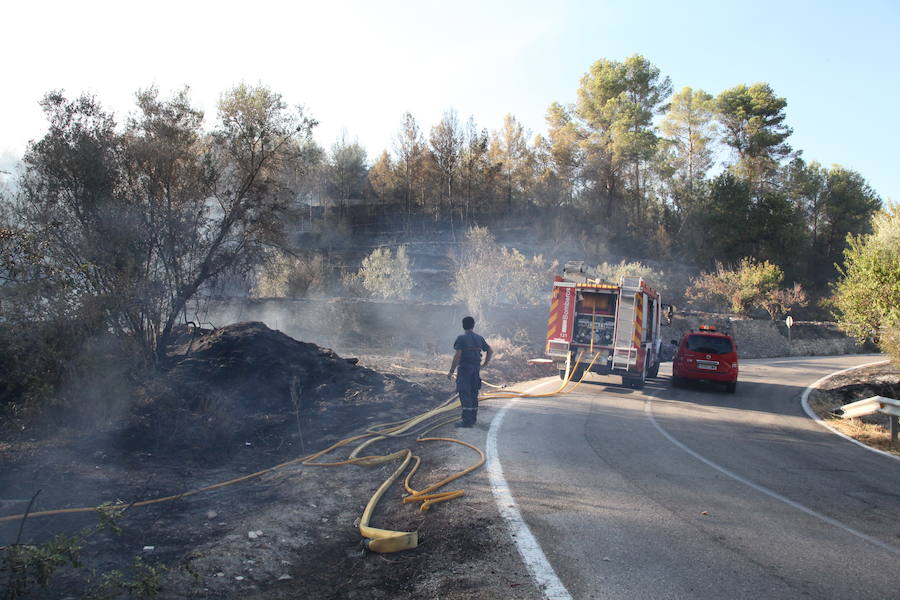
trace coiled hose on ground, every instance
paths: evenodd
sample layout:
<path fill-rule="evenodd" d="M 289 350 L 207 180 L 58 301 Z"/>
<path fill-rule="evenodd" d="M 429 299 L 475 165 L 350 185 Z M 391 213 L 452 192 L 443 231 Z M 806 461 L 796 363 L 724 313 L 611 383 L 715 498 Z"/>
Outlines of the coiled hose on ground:
<path fill-rule="evenodd" d="M 0 517 L 0 522 L 47 516 L 102 511 L 117 511 L 177 500 L 246 481 L 286 467 L 298 464 L 311 467 L 333 467 L 349 465 L 374 466 L 393 461 L 399 461 L 398 467 L 379 487 L 370 498 L 360 519 L 359 530 L 369 549 L 376 552 L 389 553 L 415 548 L 418 543 L 417 532 L 408 532 L 377 528 L 370 525 L 375 508 L 384 494 L 406 469 L 413 463 L 403 482 L 407 494 L 403 499 L 404 503 L 420 502 L 420 511 L 427 511 L 433 505 L 463 496 L 466 490 L 438 491 L 448 484 L 481 467 L 485 461 L 484 451 L 464 441 L 448 437 L 425 437 L 427 433 L 457 420 L 456 411 L 461 405 L 456 394 L 437 407 L 403 421 L 379 424 L 368 428 L 365 433 L 343 439 L 318 452 L 298 458 L 246 475 L 179 494 L 128 503 L 105 504 L 101 506 L 59 509 L 18 514 Z M 475 463 L 421 490 L 412 488 L 412 479 L 421 464 L 421 459 L 409 448 L 383 455 L 362 455 L 363 450 L 382 440 L 416 435 L 416 442 L 444 442 L 460 444 L 473 450 L 480 457 Z M 528 397 L 535 398 L 548 397 L 574 390 L 599 357 L 597 352 L 579 380 L 569 387 L 574 369 L 568 368 L 559 388 L 551 392 L 539 394 L 531 394 L 491 385 L 498 390 L 479 395 L 479 401 Z M 322 458 L 359 441 L 345 459 L 319 462 Z M 581 357 L 580 353 L 573 364 L 579 364 Z"/>

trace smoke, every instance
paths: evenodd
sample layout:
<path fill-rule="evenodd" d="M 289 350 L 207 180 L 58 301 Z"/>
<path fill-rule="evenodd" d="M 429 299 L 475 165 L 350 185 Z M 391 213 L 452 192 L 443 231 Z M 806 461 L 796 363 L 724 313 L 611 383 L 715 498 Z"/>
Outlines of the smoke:
<path fill-rule="evenodd" d="M 447 224 L 424 223 L 408 232 L 397 231 L 390 217 L 384 217 L 349 235 L 338 248 L 318 234 L 293 236 L 296 253 L 319 253 L 330 272 L 324 276 L 331 284 L 310 292 L 318 297 L 294 298 L 248 298 L 245 294 L 212 300 L 205 314 L 192 320 L 208 322 L 217 327 L 244 321 L 260 321 L 297 339 L 333 348 L 340 353 L 379 351 L 390 354 L 412 351 L 446 353 L 451 351 L 453 339 L 461 332 L 461 318 L 472 313 L 472 309 L 454 300 L 453 277 L 467 243 L 464 228 L 451 231 Z M 680 291 L 691 277 L 687 268 L 676 264 L 617 255 L 609 252 L 605 240 L 577 235 L 577 226 L 573 225 L 569 233 L 558 229 L 541 235 L 540 224 L 520 216 L 499 218 L 489 228 L 498 245 L 519 251 L 527 262 L 540 255 L 548 263 L 555 260 L 560 266 L 570 260 L 583 260 L 591 266 L 628 260 L 640 262 L 651 286 L 663 292 L 665 302 L 681 303 Z M 373 248 L 386 247 L 395 248 L 404 244 L 411 259 L 411 273 L 414 283 L 411 300 L 393 301 L 350 297 L 340 284 L 342 274 L 354 272 Z M 538 292 L 530 306 L 515 305 L 520 299 L 501 294 L 494 305 L 486 308 L 475 330 L 487 336 L 498 336 L 529 342 L 534 349 L 542 349 L 546 330 L 547 306 Z M 489 286 L 515 279 L 508 274 L 487 269 L 479 273 Z M 546 290 L 549 295 L 553 273 L 546 273 Z"/>
<path fill-rule="evenodd" d="M 11 182 L 18 174 L 21 167 L 21 157 L 8 150 L 0 151 L 0 181 L 7 181 Z"/>
<path fill-rule="evenodd" d="M 313 228 L 287 229 L 288 252 L 311 263 L 314 256 L 325 269 L 303 298 L 247 298 L 252 282 L 241 292 L 232 287 L 228 298 L 217 297 L 202 315 L 189 314 L 187 318 L 219 327 L 232 323 L 255 320 L 297 339 L 329 347 L 343 354 L 376 351 L 392 354 L 406 351 L 448 353 L 461 329 L 460 320 L 474 310 L 454 300 L 453 279 L 467 246 L 466 231 L 477 224 L 488 228 L 498 246 L 518 250 L 527 262 L 540 255 L 547 264 L 556 261 L 560 270 L 567 261 L 580 260 L 589 265 L 640 263 L 649 284 L 663 294 L 663 301 L 683 306 L 682 291 L 695 273 L 694 269 L 676 261 L 654 260 L 610 250 L 617 247 L 603 229 L 586 230 L 580 219 L 542 218 L 540 208 L 533 214 L 503 214 L 460 223 L 436 222 L 430 214 L 404 215 L 397 206 L 373 206 L 351 206 L 343 219 L 333 212 L 311 214 Z M 341 284 L 344 275 L 358 271 L 363 259 L 376 248 L 395 248 L 406 245 L 414 285 L 409 301 L 386 301 L 355 297 Z M 503 293 L 485 309 L 476 328 L 481 334 L 528 341 L 535 350 L 543 347 L 548 307 L 538 281 L 534 288 L 539 291 L 526 300 Z M 486 269 L 478 274 L 488 285 L 517 280 L 508 273 Z M 545 287 L 549 295 L 554 273 L 546 273 Z M 535 303 L 530 306 L 515 305 L 523 301 Z"/>
<path fill-rule="evenodd" d="M 468 314 L 464 307 L 454 304 L 438 304 L 419 302 L 397 302 L 360 299 L 257 299 L 235 298 L 228 300 L 216 300 L 211 303 L 209 321 L 217 326 L 244 321 L 259 321 L 296 339 L 334 348 L 339 352 L 381 351 L 388 355 L 408 351 L 444 353 L 451 351 L 453 339 L 461 332 L 461 319 Z"/>
<path fill-rule="evenodd" d="M 22 168 L 22 163 L 20 157 L 7 150 L 0 153 L 0 204 L 6 204 L 12 201 L 15 196 L 18 189 L 19 174 Z M 4 210 L 6 207 L 0 205 L 0 211 Z"/>
<path fill-rule="evenodd" d="M 67 365 L 57 397 L 63 404 L 63 411 L 70 423 L 77 424 L 81 431 L 101 430 L 109 425 L 118 423 L 134 407 L 135 391 L 150 372 L 149 363 L 142 349 L 127 339 L 106 334 L 86 338 L 80 342 L 77 352 Z"/>

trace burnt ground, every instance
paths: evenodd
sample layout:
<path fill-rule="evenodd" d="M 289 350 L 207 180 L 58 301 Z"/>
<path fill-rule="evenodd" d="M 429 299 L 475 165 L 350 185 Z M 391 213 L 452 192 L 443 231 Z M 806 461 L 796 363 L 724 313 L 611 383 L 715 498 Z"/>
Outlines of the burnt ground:
<path fill-rule="evenodd" d="M 163 497 L 244 476 L 321 449 L 372 424 L 405 419 L 442 403 L 454 388 L 445 376 L 450 354 L 398 352 L 390 348 L 340 349 L 340 353 L 289 338 L 258 323 L 245 323 L 196 334 L 185 333 L 170 353 L 166 372 L 143 383 L 123 412 L 99 413 L 85 409 L 83 415 L 22 431 L 5 430 L 0 446 L 0 516 L 21 513 L 39 489 L 33 511 Z M 420 546 L 413 550 L 383 556 L 365 550 L 356 525 L 369 497 L 395 466 L 322 468 L 294 464 L 250 480 L 173 501 L 125 510 L 119 535 L 106 530 L 85 540 L 81 553 L 85 567 L 60 569 L 45 591 L 33 586 L 26 598 L 75 598 L 96 589 L 105 574 L 120 570 L 133 579 L 139 575 L 128 569 L 135 557 L 170 568 L 162 574 L 160 598 L 245 598 L 270 600 L 293 598 L 539 598 L 495 506 L 483 468 L 448 487 L 466 489 L 466 496 L 423 512 L 402 503 L 403 489 L 396 482 L 380 502 L 371 525 L 395 530 L 418 530 Z M 834 377 L 810 399 L 822 411 L 874 394 L 894 395 L 900 378 L 894 368 L 880 365 Z M 425 464 L 413 483 L 419 489 L 471 464 L 476 458 L 470 450 L 448 443 L 419 443 L 409 438 L 378 443 L 370 452 L 380 454 L 411 446 Z M 484 374 L 485 381 L 502 383 L 553 374 L 524 366 L 527 358 L 541 354 L 502 340 L 492 340 L 497 358 Z M 73 533 L 98 522 L 91 513 L 29 519 L 23 526 L 22 543 L 43 543 L 60 533 Z M 483 447 L 486 425 L 467 431 L 446 426 L 432 435 L 451 435 Z M 0 523 L 0 547 L 15 542 L 21 521 Z M 7 583 L 7 573 L 0 573 L 0 592 Z M 867 427 L 885 427 L 876 416 Z M 119 597 L 138 597 L 134 589 Z M 869 428 L 863 439 L 875 440 Z"/>
<path fill-rule="evenodd" d="M 847 420 L 834 416 L 831 411 L 845 404 L 873 396 L 882 396 L 892 398 L 900 398 L 900 370 L 890 362 L 845 372 L 830 378 L 810 394 L 809 405 L 828 425 L 857 440 L 878 449 L 900 455 L 900 443 L 892 443 L 890 439 L 889 416 L 880 413 Z"/>
<path fill-rule="evenodd" d="M 409 418 L 444 402 L 454 390 L 445 375 L 451 356 L 370 350 L 347 359 L 333 351 L 290 338 L 259 323 L 241 323 L 217 330 L 184 334 L 170 352 L 166 372 L 145 382 L 122 410 L 21 431 L 7 431 L 0 443 L 0 516 L 21 513 L 39 490 L 32 511 L 135 501 L 178 494 L 242 476 L 309 454 L 375 424 Z M 166 566 L 159 598 L 238 598 L 539 598 L 498 514 L 483 469 L 448 487 L 466 489 L 466 496 L 421 512 L 412 504 L 402 504 L 403 488 L 396 482 L 380 502 L 371 525 L 395 530 L 419 530 L 419 548 L 386 556 L 365 551 L 356 525 L 368 498 L 397 465 L 390 463 L 375 467 L 346 466 L 330 468 L 291 465 L 239 483 L 171 501 L 125 510 L 119 534 L 105 530 L 83 541 L 81 569 L 61 568 L 44 591 L 32 585 L 28 598 L 77 597 L 96 588 L 104 575 L 118 569 L 135 578 L 129 567 L 136 556 L 150 564 Z M 405 438 L 380 442 L 369 451 L 380 455 L 410 446 L 424 462 L 412 485 L 420 489 L 478 460 L 472 451 L 450 443 L 420 443 Z M 21 543 L 41 544 L 60 533 L 70 534 L 98 523 L 94 513 L 31 518 L 24 522 Z M 484 372 L 485 381 L 512 381 L 550 374 L 525 368 L 528 351 L 500 342 L 494 365 Z M 431 434 L 457 437 L 482 446 L 487 427 L 459 431 L 447 426 Z M 14 544 L 22 521 L 0 523 L 0 546 Z M 8 573 L 0 573 L 0 589 L 7 584 Z"/>

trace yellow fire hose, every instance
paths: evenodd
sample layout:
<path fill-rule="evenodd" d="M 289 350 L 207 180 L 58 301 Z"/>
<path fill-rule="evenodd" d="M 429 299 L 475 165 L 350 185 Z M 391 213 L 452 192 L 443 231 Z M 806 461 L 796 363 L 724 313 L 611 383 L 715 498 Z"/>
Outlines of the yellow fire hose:
<path fill-rule="evenodd" d="M 427 433 L 456 420 L 456 416 L 446 417 L 461 406 L 457 394 L 435 408 L 406 420 L 370 426 L 365 433 L 343 439 L 320 451 L 304 457 L 293 459 L 254 473 L 179 494 L 129 503 L 120 503 L 91 507 L 68 508 L 19 514 L 0 517 L 0 522 L 53 515 L 122 510 L 177 500 L 252 479 L 291 465 L 326 467 L 349 465 L 374 466 L 397 460 L 401 461 L 396 470 L 382 483 L 369 500 L 360 519 L 359 529 L 370 550 L 385 553 L 415 548 L 418 542 L 416 532 L 405 532 L 376 528 L 369 525 L 375 508 L 383 495 L 412 462 L 413 466 L 404 480 L 404 487 L 408 495 L 404 497 L 403 503 L 421 502 L 420 511 L 427 511 L 435 504 L 463 496 L 464 490 L 437 492 L 444 486 L 481 467 L 485 461 L 484 452 L 476 446 L 454 438 L 440 437 L 422 437 Z M 381 440 L 418 434 L 417 442 L 451 442 L 470 448 L 480 456 L 476 463 L 421 490 L 412 488 L 412 479 L 422 461 L 408 448 L 384 455 L 360 455 L 364 449 Z M 529 394 L 511 389 L 493 392 L 480 396 L 479 400 L 485 400 L 524 397 L 540 398 L 574 390 L 583 381 L 584 375 L 568 389 L 574 369 L 568 368 L 560 387 L 552 392 L 540 394 Z M 314 462 L 338 449 L 360 441 L 346 459 L 328 462 Z M 590 370 L 600 353 L 596 353 L 584 373 Z M 576 356 L 575 365 L 580 362 L 582 352 Z"/>

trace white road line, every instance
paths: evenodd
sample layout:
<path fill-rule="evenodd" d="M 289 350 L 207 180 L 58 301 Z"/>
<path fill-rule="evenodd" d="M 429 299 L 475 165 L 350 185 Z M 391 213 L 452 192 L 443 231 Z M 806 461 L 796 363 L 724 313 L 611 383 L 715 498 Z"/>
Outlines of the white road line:
<path fill-rule="evenodd" d="M 859 441 L 849 436 L 830 426 L 813 411 L 809 405 L 808 400 L 812 391 L 831 378 L 850 371 L 889 362 L 888 360 L 883 360 L 864 364 L 834 372 L 821 378 L 806 388 L 801 397 L 801 405 L 808 416 L 820 425 L 825 428 L 851 442 L 865 449 L 896 460 L 900 460 L 900 456 L 895 455 L 870 446 Z"/>
<path fill-rule="evenodd" d="M 513 398 L 502 407 L 492 419 L 486 442 L 487 466 L 491 488 L 501 516 L 506 520 L 517 548 L 538 588 L 548 600 L 572 600 L 572 597 L 557 576 L 538 542 L 525 522 L 504 476 L 497 449 L 497 435 L 507 411 L 518 399 Z M 529 393 L 554 380 L 549 380 L 530 388 L 523 393 Z"/>
<path fill-rule="evenodd" d="M 806 514 L 829 524 L 896 555 L 900 555 L 900 548 L 892 546 L 846 525 L 837 520 L 820 513 L 739 475 L 703 456 L 676 439 L 660 426 L 653 413 L 652 406 L 652 397 L 648 397 L 645 401 L 645 413 L 658 431 L 672 443 L 698 460 L 727 476 L 761 493 L 790 506 Z"/>

